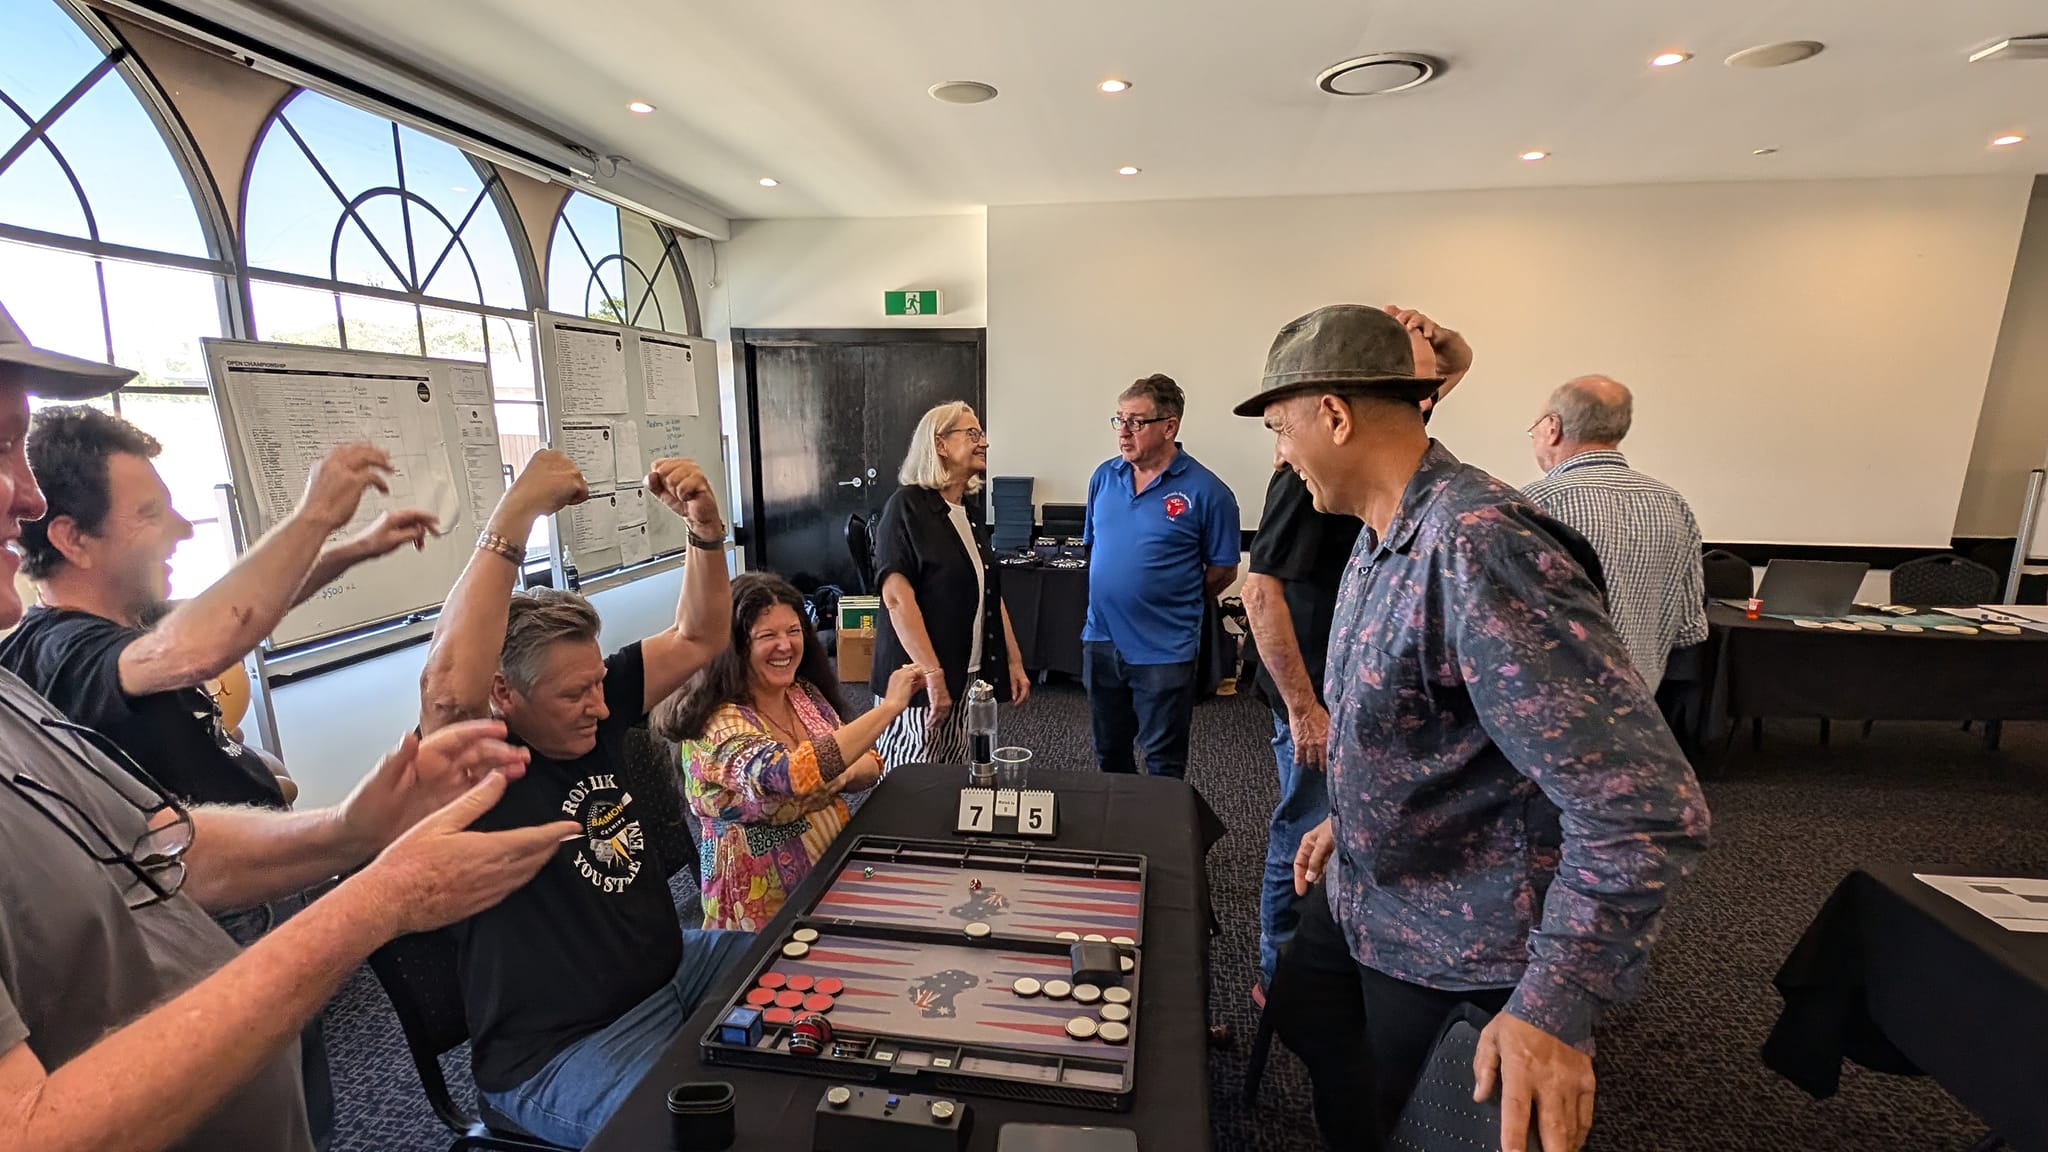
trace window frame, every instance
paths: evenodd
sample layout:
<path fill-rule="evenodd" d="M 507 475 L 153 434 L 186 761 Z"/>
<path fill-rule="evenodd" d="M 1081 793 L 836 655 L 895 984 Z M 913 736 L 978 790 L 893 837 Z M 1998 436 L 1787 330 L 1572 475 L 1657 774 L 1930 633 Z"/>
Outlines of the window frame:
<path fill-rule="evenodd" d="M 700 337 L 702 333 L 701 311 L 685 254 L 674 230 L 660 221 L 635 212 L 650 225 L 662 244 L 663 254 L 651 275 L 625 252 L 622 223 L 620 249 L 595 260 L 568 215 L 568 207 L 578 195 L 589 196 L 617 214 L 631 211 L 580 189 L 571 189 L 556 210 L 548 232 L 546 263 L 551 265 L 558 242 L 564 228 L 589 272 L 584 279 L 586 301 L 590 286 L 607 264 L 617 261 L 641 275 L 647 286 L 628 315 L 617 319 L 591 316 L 587 307 L 564 308 L 550 298 L 545 276 L 539 288 L 544 310 L 677 335 Z M 655 305 L 657 317 L 663 316 L 654 290 L 664 269 L 674 273 L 683 307 L 683 329 L 678 331 L 661 324 L 647 325 L 640 322 L 648 303 Z M 550 266 L 544 270 L 551 275 L 555 270 Z"/>

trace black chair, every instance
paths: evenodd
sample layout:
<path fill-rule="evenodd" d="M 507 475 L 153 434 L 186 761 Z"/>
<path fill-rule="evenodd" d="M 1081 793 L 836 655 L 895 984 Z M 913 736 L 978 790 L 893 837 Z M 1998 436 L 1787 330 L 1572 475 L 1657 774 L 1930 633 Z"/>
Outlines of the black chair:
<path fill-rule="evenodd" d="M 1707 551 L 1703 557 L 1706 597 L 1710 599 L 1730 599 L 1747 600 L 1754 596 L 1754 573 L 1750 563 L 1734 553 L 1719 549 Z"/>
<path fill-rule="evenodd" d="M 1941 554 L 1907 561 L 1893 569 L 1890 579 L 1890 599 L 1893 604 L 1914 606 L 1975 605 L 1997 602 L 2000 589 L 1999 574 L 1985 565 L 1951 554 Z"/>
<path fill-rule="evenodd" d="M 458 1138 L 450 1151 L 563 1152 L 558 1146 L 539 1141 L 480 1100 L 474 1115 L 454 1102 L 439 1063 L 439 1056 L 468 1042 L 454 939 L 444 931 L 403 936 L 374 951 L 369 961 L 397 1016 L 430 1106 L 438 1117 Z"/>
<path fill-rule="evenodd" d="M 864 595 L 874 595 L 874 545 L 869 523 L 860 513 L 849 514 L 844 530 L 847 546 L 858 576 L 860 593 Z"/>

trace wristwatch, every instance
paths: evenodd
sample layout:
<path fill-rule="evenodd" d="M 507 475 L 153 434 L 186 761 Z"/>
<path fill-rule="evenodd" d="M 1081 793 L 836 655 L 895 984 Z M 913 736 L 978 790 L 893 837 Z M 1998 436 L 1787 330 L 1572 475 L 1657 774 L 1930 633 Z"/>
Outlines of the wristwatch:
<path fill-rule="evenodd" d="M 718 525 L 717 535 L 709 537 L 699 536 L 694 525 L 686 523 L 686 530 L 690 545 L 694 548 L 707 551 L 722 551 L 726 545 L 727 527 L 723 524 Z"/>

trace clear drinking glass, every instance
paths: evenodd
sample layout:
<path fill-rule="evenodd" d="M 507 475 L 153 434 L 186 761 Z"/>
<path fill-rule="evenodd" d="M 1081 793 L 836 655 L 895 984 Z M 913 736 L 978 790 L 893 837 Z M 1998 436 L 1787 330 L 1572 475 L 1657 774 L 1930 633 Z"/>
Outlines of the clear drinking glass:
<path fill-rule="evenodd" d="M 992 756 L 997 769 L 998 787 L 1006 789 L 1023 789 L 1028 787 L 1029 766 L 1032 759 L 1032 753 L 1029 749 L 1011 746 L 996 749 Z"/>

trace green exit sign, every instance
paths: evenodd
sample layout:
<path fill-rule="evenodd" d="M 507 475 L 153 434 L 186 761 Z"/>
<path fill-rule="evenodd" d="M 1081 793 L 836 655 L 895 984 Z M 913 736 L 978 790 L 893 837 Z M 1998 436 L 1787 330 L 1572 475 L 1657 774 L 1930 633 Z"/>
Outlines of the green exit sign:
<path fill-rule="evenodd" d="M 885 316 L 905 316 L 938 315 L 940 311 L 940 293 L 936 290 L 885 291 Z"/>

